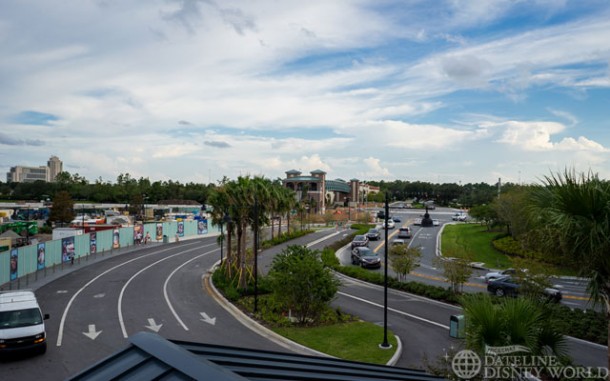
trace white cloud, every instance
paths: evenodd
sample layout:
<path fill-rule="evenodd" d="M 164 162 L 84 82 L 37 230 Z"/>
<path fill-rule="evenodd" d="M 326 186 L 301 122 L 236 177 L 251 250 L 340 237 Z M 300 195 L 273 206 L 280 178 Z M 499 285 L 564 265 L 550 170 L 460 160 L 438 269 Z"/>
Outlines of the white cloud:
<path fill-rule="evenodd" d="M 554 122 L 534 121 L 526 122 L 517 121 L 481 123 L 483 127 L 501 128 L 501 136 L 496 140 L 497 142 L 519 147 L 526 151 L 546 151 L 550 150 L 563 151 L 583 151 L 604 152 L 608 150 L 600 144 L 582 136 L 576 139 L 569 137 L 564 138 L 557 142 L 552 142 L 552 137 L 563 132 L 567 128 L 562 124 Z"/>
<path fill-rule="evenodd" d="M 466 130 L 456 129 L 433 125 L 425 125 L 411 124 L 400 121 L 387 120 L 385 121 L 371 121 L 362 126 L 372 133 L 367 141 L 386 145 L 389 147 L 405 148 L 418 150 L 425 149 L 440 150 L 453 147 L 458 147 L 461 142 L 471 140 L 479 139 L 485 136 L 486 132 L 483 130 Z"/>
<path fill-rule="evenodd" d="M 572 114 L 566 111 L 554 109 L 552 108 L 548 108 L 548 111 L 552 114 L 566 120 L 570 123 L 571 126 L 578 124 L 578 118 Z"/>
<path fill-rule="evenodd" d="M 394 177 L 389 170 L 381 165 L 381 160 L 373 157 L 363 158 L 363 162 L 366 167 L 366 171 L 359 172 L 361 177 L 365 179 L 381 179 L 390 177 Z"/>
<path fill-rule="evenodd" d="M 33 0 L 4 3 L 0 15 L 0 130 L 5 143 L 25 141 L 24 134 L 44 144 L 36 147 L 0 145 L 1 171 L 18 164 L 40 165 L 53 153 L 89 178 L 113 178 L 125 171 L 153 178 L 185 180 L 227 176 L 248 172 L 279 176 L 292 167 L 326 170 L 335 177 L 388 178 L 404 176 L 431 176 L 435 182 L 440 161 L 457 173 L 488 178 L 499 162 L 509 162 L 509 155 L 546 155 L 554 162 L 579 159 L 600 166 L 610 139 L 591 135 L 591 111 L 601 112 L 591 98 L 608 96 L 610 47 L 607 6 L 584 17 L 564 1 L 453 0 L 434 2 L 386 2 L 382 8 L 377 1 L 233 1 L 229 5 L 219 1 L 68 1 L 65 7 Z M 29 110 L 58 116 L 52 126 L 21 126 L 9 121 L 13 116 Z M 524 29 L 521 24 L 506 28 L 513 19 L 531 6 L 533 16 Z M 542 94 L 537 103 L 520 102 L 518 109 L 505 98 L 522 101 L 533 95 L 532 89 Z M 87 157 L 103 158 L 105 164 L 83 163 L 79 158 L 84 146 Z M 538 122 L 550 113 L 567 123 Z M 575 103 L 567 112 L 566 103 L 554 101 L 565 96 Z M 458 154 L 472 165 L 456 162 Z M 560 20 L 551 17 L 566 8 Z M 467 117 L 474 119 L 466 123 L 453 122 Z M 317 137 L 309 131 L 326 131 Z"/>

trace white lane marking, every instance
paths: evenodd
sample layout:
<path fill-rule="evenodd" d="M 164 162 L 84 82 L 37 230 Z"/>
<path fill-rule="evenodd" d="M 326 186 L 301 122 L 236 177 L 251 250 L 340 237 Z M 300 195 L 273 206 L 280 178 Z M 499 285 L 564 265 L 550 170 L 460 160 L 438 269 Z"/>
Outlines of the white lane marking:
<path fill-rule="evenodd" d="M 203 256 L 210 254 L 219 249 L 216 249 L 211 251 L 197 256 L 187 261 L 175 269 L 169 274 L 164 283 L 163 289 L 164 297 L 169 308 L 172 313 L 180 325 L 188 332 L 189 329 L 180 318 L 177 313 L 173 307 L 172 303 L 170 301 L 167 289 L 168 289 L 168 285 L 170 280 L 176 272 L 189 263 Z"/>
<path fill-rule="evenodd" d="M 58 333 L 58 337 L 56 346 L 61 346 L 63 337 L 63 332 L 66 318 L 72 304 L 76 298 L 81 292 L 98 279 L 108 273 L 116 269 L 132 262 L 138 260 L 145 258 L 152 255 L 156 255 L 163 252 L 168 251 L 173 249 L 173 247 L 165 249 L 159 251 L 144 255 L 130 260 L 117 265 L 105 271 L 94 278 L 88 282 L 75 293 L 69 301 L 66 307 L 63 312 Z"/>
<path fill-rule="evenodd" d="M 332 237 L 341 233 L 342 232 L 335 232 L 333 233 L 328 235 L 320 238 L 318 240 L 311 242 L 306 245 L 308 248 L 314 245 Z"/>
<path fill-rule="evenodd" d="M 203 317 L 200 320 L 212 325 L 215 325 L 216 318 L 210 318 L 205 312 L 201 312 L 200 315 Z"/>
<path fill-rule="evenodd" d="M 164 324 L 158 324 L 158 326 L 153 318 L 148 318 L 148 324 L 150 325 L 145 325 L 145 327 L 155 332 L 159 332 L 159 331 L 163 325 Z"/>
<path fill-rule="evenodd" d="M 401 311 L 392 308 L 388 308 L 388 310 L 414 319 L 418 320 L 449 330 L 449 326 L 444 325 L 424 318 L 417 316 Z M 361 301 L 380 308 L 385 308 L 381 304 L 374 303 L 365 299 L 358 297 L 339 291 L 338 294 Z"/>
<path fill-rule="evenodd" d="M 93 340 L 95 340 L 99 334 L 101 334 L 102 331 L 96 331 L 95 326 L 95 324 L 91 324 L 89 325 L 88 326 L 88 332 L 82 332 L 83 334 Z"/>
<path fill-rule="evenodd" d="M 166 260 L 170 259 L 174 257 L 188 253 L 192 251 L 198 250 L 202 249 L 199 247 L 198 247 L 165 257 L 146 266 L 129 278 L 122 288 L 119 296 L 117 305 L 119 322 L 121 329 L 124 338 L 128 338 L 127 332 L 123 318 L 122 309 L 122 301 L 125 291 L 131 282 L 138 276 L 145 271 L 154 266 Z"/>

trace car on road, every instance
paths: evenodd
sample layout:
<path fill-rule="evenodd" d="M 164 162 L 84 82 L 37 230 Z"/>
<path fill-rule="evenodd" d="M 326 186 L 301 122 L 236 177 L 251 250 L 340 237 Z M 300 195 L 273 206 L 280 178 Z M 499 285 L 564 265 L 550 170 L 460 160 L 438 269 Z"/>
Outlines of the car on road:
<path fill-rule="evenodd" d="M 364 268 L 377 268 L 381 267 L 381 260 L 380 256 L 368 247 L 355 247 L 352 251 L 351 256 L 352 264 L 359 265 Z"/>
<path fill-rule="evenodd" d="M 413 225 L 417 226 L 421 226 L 421 223 L 422 219 L 420 218 L 416 218 L 413 223 Z"/>
<path fill-rule="evenodd" d="M 353 239 L 351 243 L 351 248 L 354 249 L 355 247 L 359 247 L 368 246 L 369 242 L 369 240 L 366 235 L 356 235 Z"/>
<path fill-rule="evenodd" d="M 467 218 L 467 214 L 463 213 L 456 213 L 452 216 L 452 220 L 455 221 L 466 221 L 468 217 Z"/>
<path fill-rule="evenodd" d="M 522 286 L 517 281 L 510 276 L 506 276 L 489 281 L 487 287 L 487 291 L 491 294 L 501 297 L 506 296 L 517 297 L 519 294 L 519 290 Z M 560 290 L 548 287 L 542 290 L 543 295 L 545 298 L 554 302 L 559 302 L 562 298 L 562 294 Z"/>
<path fill-rule="evenodd" d="M 367 238 L 370 240 L 379 240 L 381 239 L 381 235 L 379 230 L 375 228 L 371 228 L 366 234 Z"/>
<path fill-rule="evenodd" d="M 401 227 L 400 229 L 399 227 L 398 238 L 403 239 L 409 239 L 412 237 L 411 230 L 409 227 Z"/>
<path fill-rule="evenodd" d="M 392 216 L 391 219 L 396 223 L 400 223 L 402 222 L 401 218 L 396 216 Z"/>
<path fill-rule="evenodd" d="M 433 226 L 438 226 L 440 225 L 440 221 L 437 219 L 433 219 L 432 222 L 433 222 Z"/>
<path fill-rule="evenodd" d="M 385 219 L 385 211 L 383 210 L 379 210 L 377 213 L 377 218 L 381 219 Z"/>
<path fill-rule="evenodd" d="M 508 268 L 508 269 L 493 271 L 486 273 L 484 277 L 485 278 L 485 282 L 487 283 L 492 280 L 503 277 L 513 275 L 517 273 L 517 270 L 513 268 Z"/>
<path fill-rule="evenodd" d="M 392 241 L 392 245 L 402 245 L 406 244 L 406 241 L 403 239 L 397 238 Z"/>
<path fill-rule="evenodd" d="M 382 227 L 388 229 L 394 229 L 395 227 L 395 223 L 392 219 L 388 219 L 387 222 L 385 221 L 382 222 Z"/>

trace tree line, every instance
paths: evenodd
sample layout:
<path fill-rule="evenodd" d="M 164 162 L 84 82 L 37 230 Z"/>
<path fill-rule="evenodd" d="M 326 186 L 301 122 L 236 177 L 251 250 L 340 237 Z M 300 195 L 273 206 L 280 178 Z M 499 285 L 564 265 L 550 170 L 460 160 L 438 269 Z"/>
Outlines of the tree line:
<path fill-rule="evenodd" d="M 152 181 L 148 178 L 141 177 L 137 179 L 126 173 L 119 174 L 115 182 L 105 181 L 101 177 L 92 182 L 77 173 L 73 174 L 66 171 L 59 173 L 55 182 L 7 183 L 0 182 L 0 198 L 6 200 L 24 200 L 39 201 L 52 200 L 58 192 L 68 192 L 72 199 L 100 203 L 123 203 L 128 205 L 141 196 L 143 203 L 158 203 L 163 200 L 191 200 L 205 205 L 211 191 L 226 182 L 228 178 L 224 178 L 217 183 L 201 184 L 191 182 L 185 183 L 170 180 L 164 181 Z M 470 183 L 464 185 L 453 183 L 436 184 L 428 182 L 396 180 L 391 182 L 383 181 L 369 181 L 368 184 L 380 187 L 380 193 L 359 196 L 361 200 L 350 200 L 355 201 L 383 202 L 387 193 L 391 201 L 414 199 L 434 200 L 437 205 L 445 205 L 457 204 L 467 207 L 489 203 L 497 196 L 499 189 L 498 184 Z M 519 185 L 508 183 L 501 186 L 502 193 Z M 277 178 L 271 182 L 282 185 L 282 179 Z"/>

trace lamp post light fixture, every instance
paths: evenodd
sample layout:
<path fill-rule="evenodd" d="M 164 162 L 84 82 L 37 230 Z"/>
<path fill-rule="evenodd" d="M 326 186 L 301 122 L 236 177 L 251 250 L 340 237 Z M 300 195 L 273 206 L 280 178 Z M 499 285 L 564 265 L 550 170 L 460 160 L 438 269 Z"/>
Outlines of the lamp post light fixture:
<path fill-rule="evenodd" d="M 389 197 L 386 191 L 385 198 L 385 238 L 384 253 L 385 257 L 384 262 L 384 334 L 383 343 L 378 346 L 382 349 L 390 349 L 392 346 L 388 343 L 387 330 L 387 320 L 388 298 L 388 230 L 389 208 Z"/>

